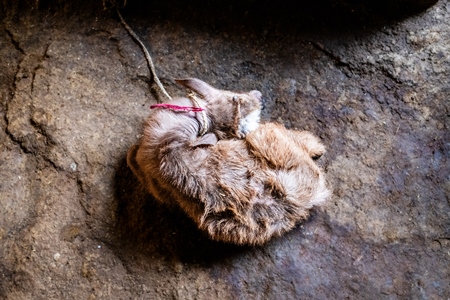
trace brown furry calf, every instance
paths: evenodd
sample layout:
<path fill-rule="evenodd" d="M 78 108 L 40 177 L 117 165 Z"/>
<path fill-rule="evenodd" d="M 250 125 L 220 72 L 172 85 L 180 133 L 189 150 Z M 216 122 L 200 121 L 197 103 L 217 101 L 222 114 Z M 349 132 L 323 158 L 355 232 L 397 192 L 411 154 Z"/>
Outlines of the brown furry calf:
<path fill-rule="evenodd" d="M 307 218 L 309 209 L 313 206 L 323 203 L 329 196 L 323 173 L 311 158 L 322 155 L 325 149 L 318 139 L 309 132 L 288 130 L 282 125 L 273 123 L 259 124 L 261 93 L 254 91 L 244 94 L 218 90 L 197 79 L 186 79 L 176 81 L 197 93 L 203 98 L 193 101 L 205 109 L 206 114 L 202 116 L 199 112 L 155 109 L 146 121 L 143 137 L 140 142 L 129 150 L 127 160 L 130 167 L 141 182 L 156 199 L 164 203 L 181 207 L 196 223 L 200 229 L 205 232 L 214 240 L 240 244 L 256 245 L 267 242 L 271 237 L 278 236 L 292 229 L 296 223 Z M 172 102 L 173 105 L 192 105 L 191 99 L 181 98 Z M 199 133 L 205 125 L 208 133 L 199 137 Z"/>

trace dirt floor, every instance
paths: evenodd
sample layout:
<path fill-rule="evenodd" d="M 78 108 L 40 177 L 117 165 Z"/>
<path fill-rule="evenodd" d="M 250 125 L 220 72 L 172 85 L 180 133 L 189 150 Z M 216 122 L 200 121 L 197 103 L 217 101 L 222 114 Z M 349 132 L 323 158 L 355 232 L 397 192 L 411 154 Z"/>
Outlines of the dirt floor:
<path fill-rule="evenodd" d="M 140 187 L 125 162 L 126 150 L 139 139 L 143 121 L 159 98 L 141 50 L 121 25 L 115 11 L 101 1 L 53 1 L 2 1 L 0 10 L 0 299 L 450 299 L 450 135 L 449 131 L 450 85 L 450 2 L 442 0 L 430 7 L 392 7 L 367 0 L 360 3 L 322 0 L 314 5 L 292 6 L 290 2 L 273 4 L 269 1 L 166 1 L 128 2 L 122 14 L 146 44 L 154 59 L 160 79 L 172 95 L 184 95 L 185 91 L 174 84 L 173 77 L 197 77 L 223 89 L 239 91 L 260 90 L 267 101 L 263 119 L 281 122 L 290 128 L 307 129 L 320 136 L 328 151 L 319 161 L 333 189 L 332 199 L 292 232 L 261 247 L 240 247 L 212 242 L 200 233 L 183 213 L 159 206 Z"/>

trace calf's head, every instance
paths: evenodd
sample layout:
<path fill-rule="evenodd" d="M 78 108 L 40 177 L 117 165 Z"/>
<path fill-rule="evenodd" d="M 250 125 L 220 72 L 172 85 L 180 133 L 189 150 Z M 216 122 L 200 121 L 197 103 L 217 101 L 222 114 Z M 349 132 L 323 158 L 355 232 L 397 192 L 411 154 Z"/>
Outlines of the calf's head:
<path fill-rule="evenodd" d="M 188 88 L 200 96 L 208 118 L 209 118 L 212 125 L 212 130 L 220 139 L 236 137 L 243 138 L 250 132 L 256 129 L 259 125 L 261 108 L 262 94 L 258 91 L 254 90 L 247 93 L 238 93 L 227 91 L 219 90 L 198 79 L 191 78 L 185 79 L 176 79 L 176 82 Z"/>

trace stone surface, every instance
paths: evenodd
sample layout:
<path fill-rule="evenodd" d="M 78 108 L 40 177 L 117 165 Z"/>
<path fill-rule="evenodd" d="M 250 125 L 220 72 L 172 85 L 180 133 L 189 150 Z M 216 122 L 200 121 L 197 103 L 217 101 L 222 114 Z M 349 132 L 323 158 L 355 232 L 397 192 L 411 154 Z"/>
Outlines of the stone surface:
<path fill-rule="evenodd" d="M 197 77 L 229 91 L 259 89 L 266 99 L 265 120 L 280 121 L 290 128 L 308 129 L 321 137 L 329 151 L 319 160 L 335 193 L 328 205 L 314 212 L 312 218 L 285 236 L 256 249 L 215 243 L 205 238 L 181 212 L 158 206 L 139 186 L 125 162 L 126 149 L 138 140 L 149 106 L 160 98 L 151 81 L 143 54 L 118 21 L 113 9 L 92 2 L 32 1 L 33 6 L 3 1 L 0 11 L 0 208 L 0 299 L 373 299 L 450 299 L 450 139 L 449 126 L 450 86 L 450 4 L 443 0 L 418 14 L 384 17 L 380 10 L 366 10 L 368 1 L 353 9 L 347 1 L 330 1 L 292 11 L 292 7 L 251 1 L 226 3 L 218 1 L 128 3 L 122 14 L 151 50 L 161 80 L 173 96 L 185 93 L 172 80 L 176 77 Z"/>

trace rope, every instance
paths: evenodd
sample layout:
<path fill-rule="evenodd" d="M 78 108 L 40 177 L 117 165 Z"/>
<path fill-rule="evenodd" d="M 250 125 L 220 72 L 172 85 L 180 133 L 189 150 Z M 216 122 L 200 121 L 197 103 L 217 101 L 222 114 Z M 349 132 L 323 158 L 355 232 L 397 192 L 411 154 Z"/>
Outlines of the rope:
<path fill-rule="evenodd" d="M 128 25 L 123 18 L 118 8 L 116 6 L 116 11 L 123 25 L 131 36 L 135 39 L 142 49 L 144 53 L 149 66 L 150 70 L 155 82 L 162 93 L 172 102 L 172 98 L 165 89 L 157 76 L 153 62 L 150 55 L 145 46 L 138 37 L 135 33 Z M 207 117 L 205 110 L 201 106 L 198 99 L 194 93 L 190 93 L 189 96 L 195 107 L 189 110 L 201 114 L 201 126 L 199 135 L 203 136 L 209 129 Z M 162 106 L 156 105 L 150 108 L 162 107 L 180 111 L 185 110 L 186 107 L 178 107 L 174 109 L 175 105 L 163 104 Z"/>
<path fill-rule="evenodd" d="M 162 104 L 158 104 L 152 105 L 151 104 L 150 109 L 154 109 L 158 108 L 167 109 L 174 111 L 189 112 L 199 112 L 204 111 L 204 109 L 200 107 L 185 106 L 173 105 L 174 104 L 160 103 Z"/>
<path fill-rule="evenodd" d="M 170 100 L 172 100 L 172 98 L 165 89 L 156 74 L 155 67 L 152 60 L 150 55 L 145 46 L 141 41 L 137 35 L 135 33 L 128 25 L 123 18 L 119 10 L 119 9 L 116 8 L 117 13 L 121 21 L 121 22 L 128 32 L 136 41 L 139 44 L 143 51 L 145 55 L 149 67 L 154 80 L 161 92 Z"/>

